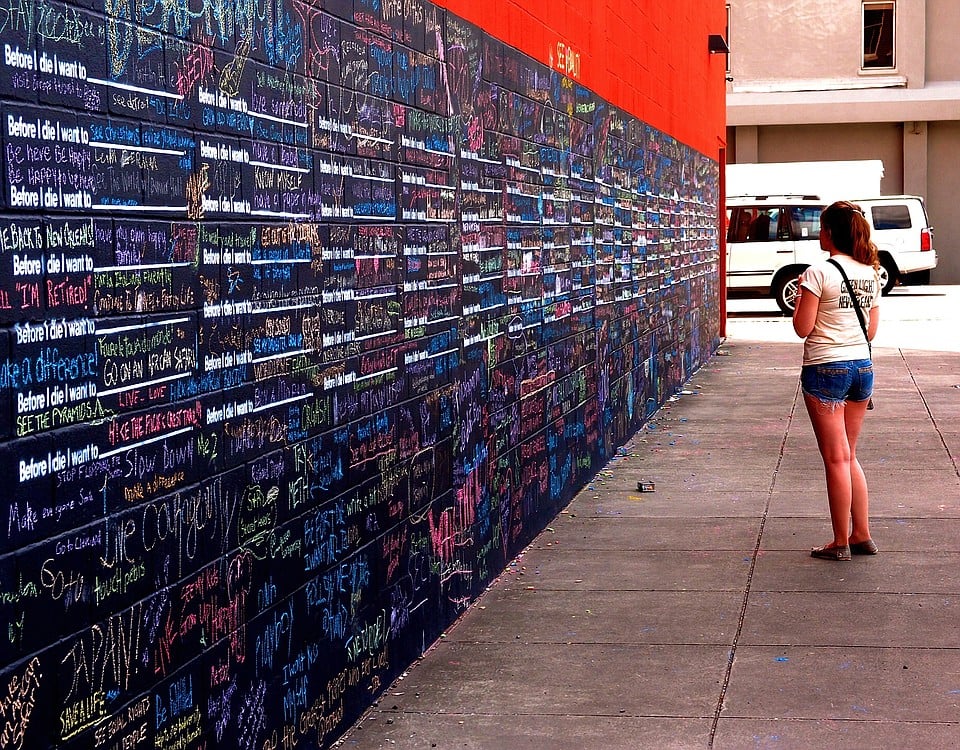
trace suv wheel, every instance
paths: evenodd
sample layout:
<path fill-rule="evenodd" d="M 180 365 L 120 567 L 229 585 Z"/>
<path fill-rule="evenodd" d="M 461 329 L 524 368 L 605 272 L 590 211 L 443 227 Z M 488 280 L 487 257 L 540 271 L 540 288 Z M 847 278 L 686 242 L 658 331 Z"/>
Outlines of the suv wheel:
<path fill-rule="evenodd" d="M 792 316 L 795 306 L 795 301 L 797 292 L 799 272 L 795 274 L 783 274 L 776 282 L 773 289 L 773 295 L 778 305 L 783 313 L 788 316 Z"/>
<path fill-rule="evenodd" d="M 880 260 L 881 267 L 879 271 L 879 279 L 881 284 L 883 296 L 889 294 L 897 282 L 899 274 L 895 264 L 888 256 L 883 256 Z"/>

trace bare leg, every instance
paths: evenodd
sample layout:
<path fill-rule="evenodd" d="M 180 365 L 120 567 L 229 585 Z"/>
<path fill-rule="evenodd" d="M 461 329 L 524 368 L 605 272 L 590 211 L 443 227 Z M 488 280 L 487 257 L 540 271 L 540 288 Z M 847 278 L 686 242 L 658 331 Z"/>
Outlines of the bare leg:
<path fill-rule="evenodd" d="M 856 447 L 866 411 L 867 402 L 847 402 L 845 410 L 845 426 L 851 457 L 850 464 L 852 496 L 851 501 L 852 529 L 850 536 L 850 543 L 857 543 L 865 541 L 871 538 L 869 523 L 869 495 L 866 479 L 861 466 L 856 456 Z"/>
<path fill-rule="evenodd" d="M 847 408 L 845 404 L 823 404 L 819 399 L 804 393 L 804 399 L 823 461 L 825 470 L 828 500 L 834 536 L 834 546 L 845 546 L 849 543 L 853 490 L 853 473 L 851 467 L 851 452 L 846 425 L 845 413 Z"/>

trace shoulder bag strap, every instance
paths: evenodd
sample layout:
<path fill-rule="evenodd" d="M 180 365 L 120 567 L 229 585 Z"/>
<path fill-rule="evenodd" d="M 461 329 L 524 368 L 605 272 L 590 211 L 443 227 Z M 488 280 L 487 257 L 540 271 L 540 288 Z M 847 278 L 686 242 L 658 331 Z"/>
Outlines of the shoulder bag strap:
<path fill-rule="evenodd" d="M 841 264 L 831 257 L 827 261 L 837 268 L 841 275 L 849 293 L 861 328 L 868 345 L 868 350 L 870 350 L 872 356 L 872 346 L 868 336 L 864 315 L 861 309 L 858 298 L 853 289 L 850 281 Z"/>

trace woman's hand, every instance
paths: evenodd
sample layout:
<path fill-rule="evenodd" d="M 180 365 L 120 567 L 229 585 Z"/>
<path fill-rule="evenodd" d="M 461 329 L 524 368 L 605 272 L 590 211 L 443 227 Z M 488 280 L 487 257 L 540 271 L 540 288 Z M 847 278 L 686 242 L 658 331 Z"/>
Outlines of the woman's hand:
<path fill-rule="evenodd" d="M 806 338 L 813 330 L 816 320 L 816 316 L 819 304 L 819 297 L 808 290 L 804 290 L 802 286 L 802 275 L 797 280 L 797 289 L 793 319 L 793 326 L 796 334 L 802 338 Z"/>

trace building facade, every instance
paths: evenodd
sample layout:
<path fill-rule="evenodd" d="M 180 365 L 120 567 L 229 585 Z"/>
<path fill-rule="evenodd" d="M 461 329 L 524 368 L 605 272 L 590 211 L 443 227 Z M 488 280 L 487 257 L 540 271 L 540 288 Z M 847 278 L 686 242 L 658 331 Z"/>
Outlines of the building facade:
<path fill-rule="evenodd" d="M 788 4 L 767 0 L 732 0 L 728 5 L 728 36 L 731 50 L 727 75 L 728 163 L 882 159 L 885 171 L 881 186 L 882 194 L 914 193 L 925 198 L 940 260 L 930 279 L 935 283 L 960 283 L 960 218 L 954 208 L 960 177 L 956 166 L 960 157 L 960 57 L 956 53 L 956 37 L 960 29 L 960 5 L 953 0 L 800 0 Z"/>

